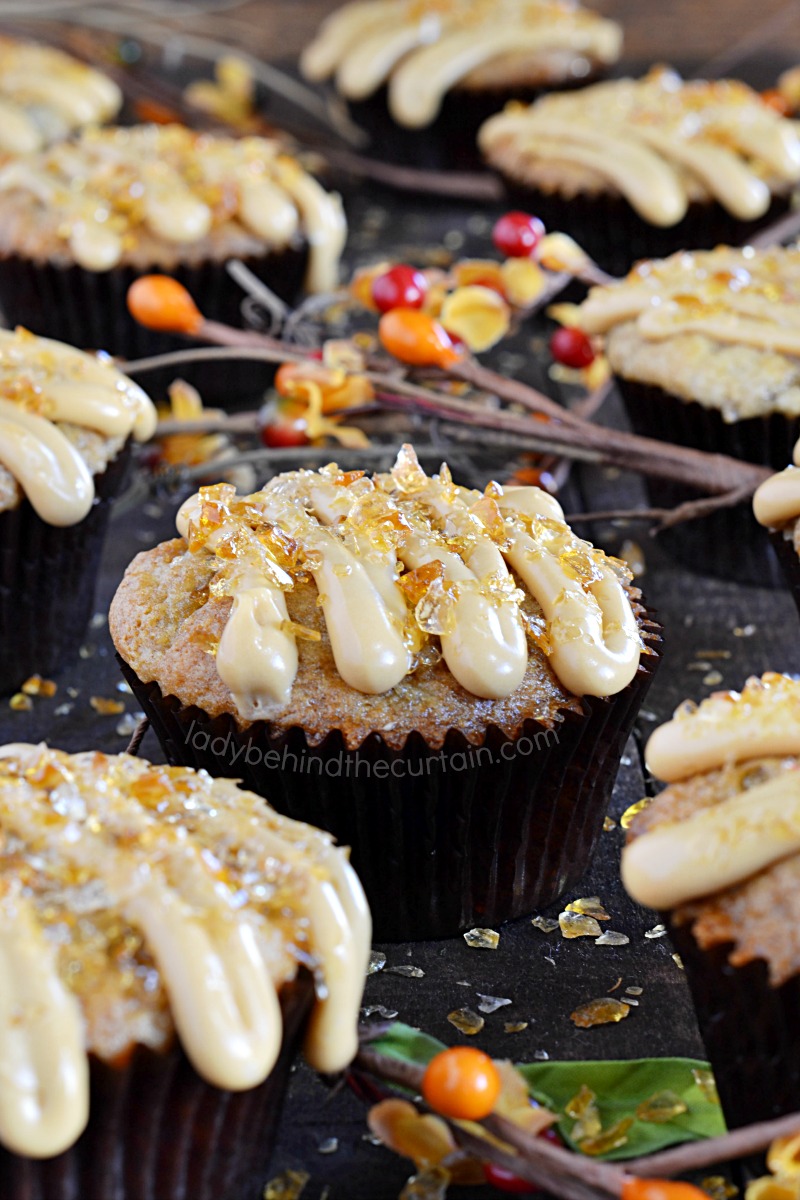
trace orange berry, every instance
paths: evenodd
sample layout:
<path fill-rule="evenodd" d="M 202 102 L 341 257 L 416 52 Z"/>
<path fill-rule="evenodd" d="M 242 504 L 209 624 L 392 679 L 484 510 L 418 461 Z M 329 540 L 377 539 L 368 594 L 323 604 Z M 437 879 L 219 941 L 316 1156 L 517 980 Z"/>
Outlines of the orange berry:
<path fill-rule="evenodd" d="M 635 1176 L 631 1176 L 623 1181 L 621 1196 L 621 1200 L 707 1200 L 707 1193 L 690 1183 L 663 1179 L 643 1179 Z"/>
<path fill-rule="evenodd" d="M 186 288 L 171 276 L 153 274 L 140 277 L 128 288 L 127 305 L 130 313 L 139 324 L 158 331 L 191 334 L 197 333 L 203 322 L 203 317 Z"/>
<path fill-rule="evenodd" d="M 428 314 L 417 309 L 397 308 L 384 314 L 379 321 L 379 338 L 384 348 L 398 360 L 413 366 L 434 366 L 445 367 L 457 361 L 460 356 L 446 330 Z"/>
<path fill-rule="evenodd" d="M 478 1049 L 466 1045 L 447 1049 L 435 1056 L 427 1066 L 422 1083 L 422 1094 L 429 1106 L 441 1114 L 455 1119 L 480 1120 L 490 1114 L 502 1090 L 501 1076 L 491 1058 Z"/>
<path fill-rule="evenodd" d="M 788 99 L 778 88 L 771 88 L 761 93 L 761 97 L 764 103 L 782 116 L 790 116 L 792 108 Z"/>

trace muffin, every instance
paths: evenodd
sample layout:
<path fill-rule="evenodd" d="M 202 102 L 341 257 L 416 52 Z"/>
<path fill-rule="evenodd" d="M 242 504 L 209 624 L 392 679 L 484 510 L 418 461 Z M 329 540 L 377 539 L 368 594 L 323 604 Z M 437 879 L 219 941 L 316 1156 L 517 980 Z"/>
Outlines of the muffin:
<path fill-rule="evenodd" d="M 94 585 L 112 502 L 124 480 L 131 437 L 140 441 L 151 437 L 156 425 L 155 409 L 144 392 L 107 361 L 21 330 L 0 330 L 0 628 L 5 632 L 0 645 L 0 692 L 17 687 L 33 672 L 49 672 L 76 650 L 92 611 Z"/>
<path fill-rule="evenodd" d="M 767 479 L 756 491 L 753 498 L 753 512 L 758 523 L 769 531 L 769 536 L 800 613 L 800 521 L 800 441 L 794 447 L 792 465 Z"/>
<path fill-rule="evenodd" d="M 800 256 L 799 248 L 737 249 L 722 246 L 712 251 L 677 254 L 666 260 L 640 263 L 622 282 L 593 289 L 577 311 L 578 324 L 587 334 L 600 336 L 636 433 L 777 468 L 787 463 L 800 430 Z M 660 535 L 660 540 L 691 568 L 744 582 L 780 584 L 780 570 L 748 508 L 744 503 Z M 668 508 L 697 495 L 681 485 L 651 479 L 647 484 L 652 504 Z"/>
<path fill-rule="evenodd" d="M 0 1111 L 0 1193 L 37 1200 L 108 1200 L 112 1195 L 131 1200 L 255 1200 L 262 1192 L 291 1060 L 301 1038 L 310 1064 L 327 1073 L 345 1068 L 357 1049 L 356 1024 L 369 950 L 370 922 L 362 891 L 344 853 L 324 833 L 277 816 L 262 799 L 203 773 L 159 766 L 126 755 L 68 754 L 39 745 L 14 744 L 0 748 L 0 951 L 5 969 L 0 1031 L 5 1066 Z"/>
<path fill-rule="evenodd" d="M 370 0 L 345 5 L 328 17 L 301 57 L 301 69 L 307 80 L 318 81 L 334 78 L 337 92 L 346 99 L 353 117 L 369 135 L 373 155 L 425 167 L 449 166 L 473 169 L 481 164 L 474 140 L 481 122 L 512 98 L 529 101 L 546 89 L 580 86 L 618 60 L 623 35 L 619 26 L 567 0 L 399 0 Z"/>
<path fill-rule="evenodd" d="M 672 720 L 655 731 L 646 748 L 646 761 L 653 774 L 670 785 L 633 821 L 622 861 L 622 879 L 633 900 L 666 913 L 671 937 L 683 963 L 729 1128 L 796 1111 L 800 1106 L 800 1042 L 797 1037 L 797 1007 L 800 996 L 800 850 L 797 816 L 800 800 L 800 682 L 787 676 L 770 673 L 748 680 L 742 692 L 716 693 L 698 706 L 686 701 Z"/>
<path fill-rule="evenodd" d="M 580 877 L 600 833 L 622 748 L 657 661 L 657 636 L 624 565 L 575 537 L 554 498 L 536 488 L 472 492 L 454 485 L 446 468 L 429 478 L 406 446 L 390 475 L 342 472 L 335 466 L 277 476 L 262 491 L 240 499 L 228 484 L 205 489 L 185 503 L 177 520 L 181 537 L 136 556 L 111 605 L 109 624 L 126 675 L 170 759 L 241 779 L 290 815 L 316 821 L 347 843 L 373 909 L 378 937 L 391 940 L 452 935 L 474 924 L 493 925 L 547 903 Z"/>
<path fill-rule="evenodd" d="M 106 123 L 116 116 L 122 105 L 122 93 L 111 79 L 60 50 L 48 46 L 0 36 L 0 161 L 34 153 L 84 127 Z"/>
<path fill-rule="evenodd" d="M 488 164 L 500 173 L 515 204 L 538 215 L 548 226 L 570 233 L 605 270 L 622 276 L 639 257 L 663 257 L 681 249 L 712 248 L 721 242 L 740 243 L 788 210 L 793 188 L 800 179 L 800 132 L 747 85 L 733 80 L 684 81 L 670 69 L 656 68 L 643 78 L 610 80 L 571 94 L 545 96 L 525 110 L 512 104 L 481 127 L 478 143 Z"/>
<path fill-rule="evenodd" d="M 0 303 L 10 318 L 40 333 L 130 358 L 172 348 L 177 340 L 142 329 L 128 313 L 124 297 L 135 278 L 153 271 L 166 272 L 184 283 L 208 317 L 240 326 L 243 292 L 224 270 L 228 259 L 241 259 L 283 299 L 293 302 L 304 285 L 311 291 L 327 291 L 336 287 L 339 256 L 347 233 L 339 196 L 328 193 L 275 141 L 253 137 L 239 139 L 194 132 L 177 125 L 93 130 L 0 170 Z"/>

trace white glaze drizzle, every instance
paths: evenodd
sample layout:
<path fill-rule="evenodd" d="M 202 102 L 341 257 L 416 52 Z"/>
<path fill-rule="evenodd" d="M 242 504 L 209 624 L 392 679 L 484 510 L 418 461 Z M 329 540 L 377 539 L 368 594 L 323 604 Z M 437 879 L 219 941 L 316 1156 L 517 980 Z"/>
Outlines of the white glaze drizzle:
<path fill-rule="evenodd" d="M 156 410 L 144 392 L 108 362 L 46 338 L 35 337 L 23 330 L 0 330 L 0 463 L 14 476 L 39 517 L 49 524 L 60 526 L 72 525 L 85 518 L 94 500 L 94 481 L 81 455 L 57 426 L 60 422 L 84 426 L 108 437 L 133 436 L 142 442 L 152 436 L 156 425 Z"/>
<path fill-rule="evenodd" d="M 263 491 L 238 501 L 231 486 L 219 486 L 187 501 L 178 517 L 178 530 L 188 540 L 190 552 L 219 553 L 224 581 L 210 583 L 214 595 L 233 595 L 233 603 L 216 656 L 217 673 L 230 690 L 240 717 L 251 721 L 267 715 L 287 699 L 298 663 L 286 646 L 295 633 L 285 615 L 285 595 L 294 582 L 256 532 L 264 523 L 295 540 L 300 568 L 314 577 L 337 670 L 348 685 L 364 693 L 382 693 L 399 684 L 413 667 L 414 615 L 421 629 L 438 636 L 448 669 L 465 689 L 483 698 L 503 698 L 522 684 L 528 656 L 519 604 L 523 598 L 505 562 L 514 568 L 543 609 L 548 626 L 549 658 L 557 676 L 574 694 L 612 695 L 625 688 L 637 671 L 641 645 L 636 619 L 615 567 L 565 526 L 559 503 L 537 488 L 495 489 L 491 496 L 455 487 L 445 469 L 432 479 L 421 470 L 411 447 L 404 447 L 391 477 L 344 477 L 333 464 L 319 473 L 300 471 L 276 477 Z M 412 610 L 399 584 L 401 564 L 411 571 L 427 572 L 422 598 Z M 269 616 L 259 623 L 253 616 L 260 605 Z M 231 548 L 242 559 L 230 567 Z"/>
<path fill-rule="evenodd" d="M 689 701 L 676 710 L 674 718 L 654 731 L 646 745 L 646 759 L 649 770 L 659 779 L 672 782 L 753 758 L 800 754 L 800 683 L 784 675 L 769 672 L 760 678 L 750 678 L 741 692 L 718 692 L 696 705 Z"/>
<path fill-rule="evenodd" d="M 587 58 L 603 64 L 615 61 L 622 47 L 620 26 L 570 4 L 534 2 L 510 3 L 506 0 L 452 0 L 448 3 L 420 3 L 408 0 L 374 0 L 346 5 L 328 17 L 301 57 L 301 69 L 308 79 L 321 80 L 335 74 L 338 91 L 350 99 L 363 99 L 389 81 L 389 108 L 396 121 L 410 127 L 424 127 L 436 118 L 446 92 L 484 64 L 525 53 L 547 63 L 548 55 L 568 53 L 576 63 Z"/>
<path fill-rule="evenodd" d="M 320 1070 L 342 1070 L 355 1052 L 357 1015 L 369 951 L 371 927 L 363 892 L 342 851 L 335 849 L 326 835 L 273 813 L 260 798 L 192 771 L 172 771 L 164 787 L 183 780 L 197 798 L 181 824 L 155 816 L 153 807 L 141 805 L 127 786 L 152 769 L 142 760 L 91 755 L 67 756 L 40 746 L 13 745 L 0 748 L 0 827 L 36 850 L 42 871 L 51 860 L 101 882 L 110 904 L 139 929 L 164 981 L 177 1031 L 194 1066 L 210 1083 L 234 1091 L 258 1085 L 269 1075 L 281 1043 L 281 1016 L 269 963 L 277 961 L 265 917 L 218 883 L 219 862 L 203 843 L 225 846 L 227 809 L 236 812 L 238 835 L 246 824 L 249 862 L 290 864 L 306 891 L 297 891 L 298 916 L 307 920 L 309 948 L 319 962 L 321 989 L 308 1039 L 310 1057 Z M 42 934 L 34 905 L 7 886 L 0 897 L 0 956 L 13 983 L 0 998 L 0 1041 L 6 1068 L 0 1076 L 0 1141 L 18 1153 L 42 1158 L 62 1151 L 80 1135 L 88 1113 L 88 1078 L 84 1032 L 78 1003 L 61 984 L 54 952 Z M 50 804 L 62 782 L 72 797 L 68 814 Z"/>
<path fill-rule="evenodd" d="M 339 259 L 346 236 L 346 222 L 339 196 L 327 192 L 273 141 L 254 137 L 238 139 L 196 133 L 179 126 L 140 126 L 132 128 L 87 131 L 72 142 L 58 145 L 0 169 L 0 191 L 27 193 L 60 215 L 59 236 L 65 238 L 77 263 L 91 271 L 107 271 L 124 260 L 127 242 L 135 242 L 140 226 L 168 246 L 190 245 L 201 241 L 226 222 L 239 222 L 270 249 L 291 245 L 300 231 L 310 246 L 306 286 L 313 291 L 330 291 L 336 287 Z"/>
<path fill-rule="evenodd" d="M 521 163 L 535 173 L 538 162 L 551 161 L 588 169 L 593 177 L 610 182 L 645 220 L 660 226 L 672 226 L 683 218 L 692 195 L 710 196 L 740 219 L 755 219 L 767 211 L 771 197 L 770 181 L 782 189 L 800 180 L 800 136 L 792 124 L 766 105 L 758 94 L 735 81 L 682 81 L 672 72 L 659 68 L 639 80 L 626 79 L 603 82 L 575 92 L 547 95 L 522 112 L 512 108 L 491 118 L 480 130 L 479 145 L 491 163 L 499 152 L 504 162 L 512 161 L 508 147 L 515 146 Z"/>

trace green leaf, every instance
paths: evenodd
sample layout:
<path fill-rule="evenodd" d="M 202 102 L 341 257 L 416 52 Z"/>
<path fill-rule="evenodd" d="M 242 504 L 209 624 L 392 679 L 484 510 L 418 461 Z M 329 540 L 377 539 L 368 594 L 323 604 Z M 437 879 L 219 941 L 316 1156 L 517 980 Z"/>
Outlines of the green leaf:
<path fill-rule="evenodd" d="M 619 1160 L 651 1154 L 675 1144 L 721 1135 L 726 1131 L 721 1108 L 708 1100 L 693 1078 L 692 1069 L 708 1070 L 708 1063 L 686 1058 L 657 1058 L 653 1059 L 594 1061 L 552 1061 L 517 1064 L 534 1097 L 553 1111 L 562 1115 L 557 1128 L 567 1144 L 577 1149 L 569 1137 L 574 1121 L 563 1115 L 565 1107 L 585 1083 L 595 1094 L 604 1130 L 626 1116 L 634 1116 L 637 1107 L 658 1093 L 668 1090 L 678 1094 L 687 1106 L 687 1112 L 665 1123 L 654 1123 L 636 1119 L 630 1129 L 626 1145 L 601 1157 L 610 1160 Z M 381 1038 L 369 1045 L 377 1051 L 392 1057 L 424 1065 L 445 1046 L 438 1040 L 397 1021 Z"/>

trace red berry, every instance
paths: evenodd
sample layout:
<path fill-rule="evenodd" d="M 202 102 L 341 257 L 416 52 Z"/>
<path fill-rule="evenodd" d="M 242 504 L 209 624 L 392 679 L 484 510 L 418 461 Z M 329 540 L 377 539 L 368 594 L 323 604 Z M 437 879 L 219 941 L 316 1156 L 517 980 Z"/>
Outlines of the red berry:
<path fill-rule="evenodd" d="M 560 1147 L 563 1147 L 563 1141 L 556 1129 L 552 1127 L 548 1127 L 540 1132 L 537 1136 L 552 1143 Z"/>
<path fill-rule="evenodd" d="M 562 327 L 555 331 L 550 340 L 550 351 L 554 359 L 559 363 L 565 366 L 578 369 L 590 366 L 596 357 L 590 338 L 580 329 L 573 327 Z"/>
<path fill-rule="evenodd" d="M 428 283 L 422 272 L 410 266 L 399 264 L 374 279 L 371 288 L 372 301 L 383 314 L 398 307 L 417 309 L 422 306 L 428 289 Z"/>
<path fill-rule="evenodd" d="M 482 1165 L 486 1181 L 500 1191 L 508 1193 L 532 1195 L 541 1190 L 535 1185 L 517 1176 L 509 1170 L 497 1164 L 487 1162 Z"/>
<path fill-rule="evenodd" d="M 300 413 L 295 409 L 293 413 L 280 412 L 280 404 L 266 404 L 259 413 L 259 431 L 262 443 L 270 448 L 283 448 L 304 446 L 309 444 L 304 414 Z"/>
<path fill-rule="evenodd" d="M 493 228 L 492 237 L 494 244 L 499 251 L 507 257 L 516 258 L 530 257 L 545 233 L 544 223 L 536 217 L 520 211 L 513 211 L 507 213 L 498 220 Z"/>

